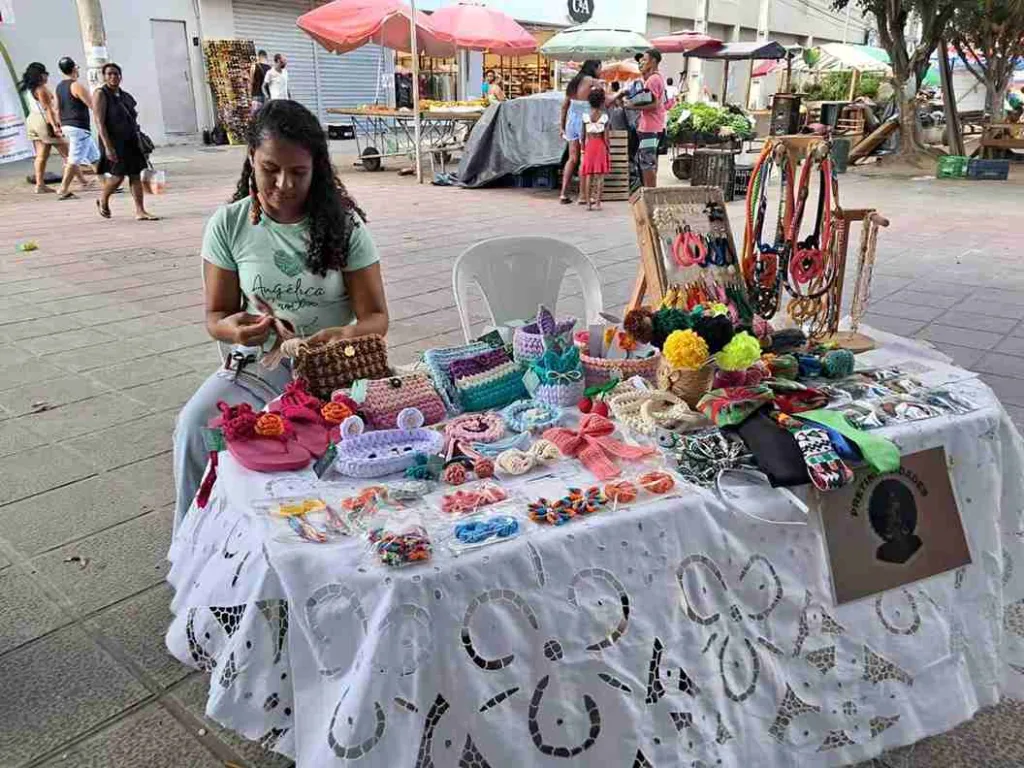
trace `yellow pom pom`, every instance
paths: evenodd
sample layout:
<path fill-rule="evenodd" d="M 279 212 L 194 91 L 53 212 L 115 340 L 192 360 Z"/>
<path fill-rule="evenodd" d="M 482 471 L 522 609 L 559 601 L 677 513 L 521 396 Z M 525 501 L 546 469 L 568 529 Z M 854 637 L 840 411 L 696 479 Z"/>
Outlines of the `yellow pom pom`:
<path fill-rule="evenodd" d="M 675 368 L 687 369 L 691 370 L 699 368 L 708 360 L 709 350 L 706 342 L 695 332 L 691 330 L 678 330 L 670 333 L 664 344 L 663 355 L 668 364 Z"/>
<path fill-rule="evenodd" d="M 744 331 L 736 334 L 733 338 L 716 356 L 716 361 L 719 367 L 724 370 L 737 371 L 746 370 L 760 359 L 761 355 L 760 342 L 748 333 Z"/>

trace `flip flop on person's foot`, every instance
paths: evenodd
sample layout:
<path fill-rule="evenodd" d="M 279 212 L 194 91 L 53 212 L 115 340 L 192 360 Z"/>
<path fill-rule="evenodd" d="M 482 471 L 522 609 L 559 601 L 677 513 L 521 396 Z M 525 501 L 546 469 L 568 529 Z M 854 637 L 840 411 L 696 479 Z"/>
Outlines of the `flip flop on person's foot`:
<path fill-rule="evenodd" d="M 582 197 L 577 201 L 579 205 L 586 205 L 588 204 L 586 200 Z"/>
<path fill-rule="evenodd" d="M 161 217 L 145 212 L 141 214 L 136 214 L 135 218 L 139 221 L 159 221 Z"/>
<path fill-rule="evenodd" d="M 53 193 L 56 191 L 50 187 L 45 185 L 36 186 L 35 191 L 36 194 L 46 194 Z"/>
<path fill-rule="evenodd" d="M 77 199 L 77 195 L 72 192 L 68 191 L 69 192 L 59 192 L 57 195 L 57 200 Z"/>
<path fill-rule="evenodd" d="M 108 206 L 104 206 L 100 200 L 96 200 L 96 205 L 99 213 L 103 218 L 107 219 L 111 219 L 111 212 Z"/>
<path fill-rule="evenodd" d="M 291 423 L 295 430 L 297 442 L 315 457 L 322 456 L 326 451 L 330 441 L 329 430 L 332 425 L 326 423 L 322 414 L 323 403 L 307 391 L 307 385 L 305 379 L 297 379 L 289 383 L 280 397 L 268 405 L 268 410 L 273 413 L 280 413 Z"/>
<path fill-rule="evenodd" d="M 298 443 L 294 427 L 286 417 L 277 413 L 256 413 L 247 402 L 232 407 L 222 400 L 217 405 L 222 415 L 210 421 L 208 426 L 221 429 L 229 453 L 244 467 L 257 472 L 293 471 L 306 468 L 312 459 L 311 453 Z"/>
<path fill-rule="evenodd" d="M 559 199 L 560 204 L 565 205 L 571 204 L 573 202 L 572 199 L 566 196 L 561 196 Z"/>

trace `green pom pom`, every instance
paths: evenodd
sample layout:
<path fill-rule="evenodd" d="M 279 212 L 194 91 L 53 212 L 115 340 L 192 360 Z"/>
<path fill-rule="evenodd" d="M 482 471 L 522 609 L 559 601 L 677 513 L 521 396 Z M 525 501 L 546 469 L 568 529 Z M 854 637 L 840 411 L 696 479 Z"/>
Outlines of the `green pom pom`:
<path fill-rule="evenodd" d="M 761 355 L 761 349 L 759 341 L 745 331 L 735 335 L 732 339 L 715 357 L 719 367 L 724 370 L 739 371 L 745 370 L 759 360 Z"/>
<path fill-rule="evenodd" d="M 663 348 L 665 340 L 674 331 L 691 329 L 690 315 L 685 311 L 673 308 L 665 308 L 657 311 L 654 315 L 652 321 L 653 328 L 652 343 L 659 349 Z"/>

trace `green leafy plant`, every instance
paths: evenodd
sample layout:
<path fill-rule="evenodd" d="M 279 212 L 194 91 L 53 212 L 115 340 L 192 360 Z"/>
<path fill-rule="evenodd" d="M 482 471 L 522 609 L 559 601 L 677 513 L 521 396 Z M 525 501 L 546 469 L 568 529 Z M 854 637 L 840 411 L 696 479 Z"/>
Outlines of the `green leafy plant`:
<path fill-rule="evenodd" d="M 690 132 L 713 135 L 717 137 L 735 136 L 741 139 L 753 138 L 754 132 L 748 118 L 727 108 L 701 103 L 682 103 L 677 105 L 670 111 L 666 130 L 669 139 L 675 141 L 681 134 Z"/>

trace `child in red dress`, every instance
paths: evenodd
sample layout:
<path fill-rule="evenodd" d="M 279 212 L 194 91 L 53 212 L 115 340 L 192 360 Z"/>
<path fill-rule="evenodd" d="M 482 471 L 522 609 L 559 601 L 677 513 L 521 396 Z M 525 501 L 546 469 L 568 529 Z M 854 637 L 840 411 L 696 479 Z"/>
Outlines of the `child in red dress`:
<path fill-rule="evenodd" d="M 610 172 L 610 156 L 607 138 L 608 116 L 604 109 L 605 103 L 605 91 L 601 88 L 592 88 L 588 100 L 591 107 L 590 112 L 583 116 L 583 158 L 581 170 L 581 195 L 587 202 L 587 210 L 600 209 L 605 175 Z"/>

